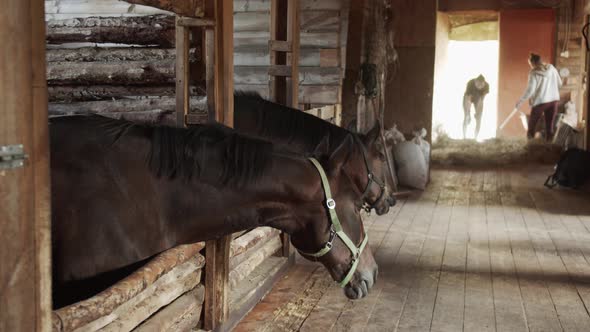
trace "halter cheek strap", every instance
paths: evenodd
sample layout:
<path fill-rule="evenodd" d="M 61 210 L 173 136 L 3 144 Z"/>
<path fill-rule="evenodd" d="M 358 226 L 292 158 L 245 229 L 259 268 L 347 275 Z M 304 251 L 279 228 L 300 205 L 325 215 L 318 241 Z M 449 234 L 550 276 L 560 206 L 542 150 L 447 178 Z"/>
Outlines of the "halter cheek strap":
<path fill-rule="evenodd" d="M 341 287 L 345 287 L 351 280 L 358 265 L 360 256 L 362 253 L 368 242 L 368 236 L 365 234 L 364 238 L 358 248 L 344 231 L 335 210 L 336 204 L 333 198 L 327 177 L 324 170 L 318 161 L 313 158 L 308 158 L 317 169 L 320 175 L 321 180 L 326 199 L 326 204 L 330 217 L 331 223 L 329 240 L 320 250 L 314 253 L 306 253 L 299 250 L 300 253 L 306 256 L 317 258 L 324 256 L 332 249 L 334 240 L 336 236 L 341 239 L 350 251 L 352 256 L 352 264 L 346 276 L 339 283 Z"/>
<path fill-rule="evenodd" d="M 363 201 L 363 207 L 365 211 L 369 213 L 373 207 L 377 204 L 382 200 L 386 190 L 386 185 L 384 181 L 380 181 L 372 172 L 367 159 L 367 151 L 364 145 L 358 136 L 355 135 L 354 137 L 358 145 L 360 146 L 367 173 L 368 182 L 362 195 L 361 196 L 361 201 Z M 374 203 L 369 203 L 366 199 L 370 192 L 373 183 L 377 184 L 380 189 L 380 195 Z"/>

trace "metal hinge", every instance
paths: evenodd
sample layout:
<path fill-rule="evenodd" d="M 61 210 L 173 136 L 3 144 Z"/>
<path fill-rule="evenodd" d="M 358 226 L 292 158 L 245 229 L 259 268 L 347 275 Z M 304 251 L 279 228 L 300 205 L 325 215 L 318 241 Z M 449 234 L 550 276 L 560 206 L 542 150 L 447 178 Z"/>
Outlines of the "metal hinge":
<path fill-rule="evenodd" d="M 22 144 L 15 145 L 0 146 L 0 170 L 10 169 L 22 167 L 24 166 L 25 160 L 28 156 L 24 152 L 24 148 Z"/>

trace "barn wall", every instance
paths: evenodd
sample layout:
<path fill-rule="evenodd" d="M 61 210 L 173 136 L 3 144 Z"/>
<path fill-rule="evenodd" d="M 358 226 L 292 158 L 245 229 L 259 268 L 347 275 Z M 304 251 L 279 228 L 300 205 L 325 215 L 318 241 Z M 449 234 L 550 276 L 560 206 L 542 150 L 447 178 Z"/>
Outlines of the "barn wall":
<path fill-rule="evenodd" d="M 402 132 L 407 133 L 419 128 L 426 128 L 429 133 L 432 126 L 432 110 L 433 84 L 435 61 L 435 41 L 437 4 L 436 0 L 426 0 L 412 1 L 393 1 L 395 40 L 394 44 L 399 55 L 399 66 L 396 75 L 392 81 L 387 83 L 386 106 L 385 123 L 386 127 L 391 127 L 395 123 Z"/>
<path fill-rule="evenodd" d="M 66 64 L 63 57 L 49 57 L 49 77 L 58 79 L 50 82 L 50 102 L 64 102 L 49 108 L 55 113 L 69 113 L 77 110 L 92 111 L 108 109 L 111 104 L 113 112 L 135 106 L 137 111 L 156 109 L 160 111 L 142 115 L 144 121 L 162 121 L 162 116 L 172 118 L 174 86 L 174 52 L 170 43 L 164 40 L 154 50 L 153 45 L 144 51 L 131 50 L 134 55 L 126 54 L 122 44 L 61 42 L 49 46 L 52 52 L 69 52 L 63 49 L 84 47 L 85 56 L 71 53 Z M 347 31 L 347 9 L 345 0 L 331 0 L 323 1 L 305 0 L 300 3 L 301 13 L 300 91 L 299 100 L 301 107 L 313 107 L 340 103 L 341 97 L 340 89 L 346 37 L 341 31 Z M 266 96 L 268 92 L 268 74 L 269 56 L 268 47 L 270 16 L 270 1 L 262 0 L 252 1 L 234 0 L 234 81 L 236 90 L 255 90 Z M 123 1 L 109 0 L 45 0 L 48 23 L 50 27 L 61 24 L 74 30 L 80 25 L 72 19 L 91 16 L 114 17 L 118 20 L 168 13 L 148 7 L 129 4 Z M 144 75 L 138 75 L 133 82 L 113 82 L 112 77 L 124 76 L 146 70 Z M 192 100 L 192 112 L 203 112 L 205 104 L 204 98 Z M 96 46 L 109 47 L 101 52 L 102 57 L 88 54 Z M 198 81 L 194 82 L 193 95 L 203 94 L 203 90 Z M 198 44 L 194 51 L 193 63 L 201 62 Z M 68 81 L 58 80 L 71 75 L 77 79 Z M 73 101 L 87 102 L 92 100 L 93 104 L 72 104 Z M 125 95 L 124 102 L 112 102 L 113 97 L 119 99 Z M 130 118 L 129 112 L 120 112 L 119 116 Z M 113 57 L 110 52 L 116 47 L 119 53 Z M 91 73 L 74 69 L 87 68 Z M 138 43 L 130 37 L 128 44 Z M 166 24 L 159 21 L 153 25 L 161 26 Z M 79 41 L 83 41 L 87 36 L 81 35 Z M 156 75 L 148 82 L 150 73 Z M 145 100 L 146 96 L 159 98 Z M 106 78 L 97 79 L 102 73 Z M 146 84 L 151 85 L 151 90 L 146 88 Z M 126 68 L 128 72 L 120 72 Z"/>
<path fill-rule="evenodd" d="M 527 62 L 530 51 L 538 52 L 546 62 L 553 62 L 555 44 L 554 40 L 555 32 L 555 15 L 553 9 L 517 9 L 515 10 L 501 10 L 500 15 L 500 65 L 498 95 L 498 123 L 502 123 L 508 116 L 527 86 L 529 69 Z M 525 137 L 526 132 L 520 122 L 519 118 L 514 116 L 498 134 L 502 136 Z M 520 109 L 526 112 L 529 103 L 525 103 Z"/>

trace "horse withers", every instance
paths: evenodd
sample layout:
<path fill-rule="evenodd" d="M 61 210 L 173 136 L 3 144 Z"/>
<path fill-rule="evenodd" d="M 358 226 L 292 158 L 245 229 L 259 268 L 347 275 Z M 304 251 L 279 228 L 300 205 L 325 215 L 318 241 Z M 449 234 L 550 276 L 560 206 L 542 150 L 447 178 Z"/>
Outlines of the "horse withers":
<path fill-rule="evenodd" d="M 309 154 L 322 150 L 326 153 L 333 153 L 347 137 L 353 136 L 354 140 L 354 145 L 348 159 L 344 165 L 344 172 L 350 176 L 358 192 L 362 195 L 363 207 L 368 211 L 374 208 L 378 215 L 386 214 L 396 201 L 393 195 L 393 179 L 388 168 L 384 143 L 380 140 L 381 136 L 380 127 L 377 123 L 366 135 L 356 134 L 307 113 L 263 99 L 259 94 L 248 92 L 236 92 L 234 96 L 234 126 L 239 132 L 275 142 L 296 153 Z"/>
<path fill-rule="evenodd" d="M 357 299 L 367 295 L 376 278 L 377 266 L 368 247 L 363 250 L 366 239 L 358 208 L 360 197 L 355 185 L 343 169 L 355 146 L 352 137 L 346 138 L 334 152 L 320 159 L 330 195 L 325 190 L 319 170 L 309 159 L 290 153 L 271 143 L 238 135 L 231 129 L 219 126 L 197 126 L 187 129 L 147 126 L 95 116 L 73 116 L 52 119 L 50 123 L 52 196 L 53 278 L 57 298 L 69 285 L 131 266 L 156 254 L 180 244 L 193 243 L 260 226 L 271 226 L 290 234 L 293 245 L 303 253 L 315 253 L 330 244 L 330 250 L 320 257 L 307 257 L 321 262 L 337 282 L 349 279 L 344 285 L 346 297 Z M 338 218 L 338 228 L 331 215 L 335 213 Z M 327 206 L 331 198 L 337 204 Z"/>

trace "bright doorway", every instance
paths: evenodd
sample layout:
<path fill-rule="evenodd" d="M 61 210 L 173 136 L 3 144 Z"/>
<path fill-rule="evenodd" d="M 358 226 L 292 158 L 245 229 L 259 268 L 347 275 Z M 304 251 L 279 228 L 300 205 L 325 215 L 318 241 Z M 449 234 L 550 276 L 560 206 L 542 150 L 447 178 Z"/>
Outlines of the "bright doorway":
<path fill-rule="evenodd" d="M 442 134 L 454 139 L 462 139 L 464 115 L 463 106 L 463 98 L 468 81 L 480 75 L 484 76 L 489 85 L 489 93 L 485 96 L 480 130 L 478 140 L 483 140 L 496 137 L 498 107 L 497 103 L 498 98 L 499 48 L 497 16 L 479 18 L 469 14 L 455 15 L 439 14 L 439 21 L 437 35 L 436 66 L 435 71 L 433 105 L 433 140 Z M 472 106 L 471 115 L 471 121 L 466 132 L 466 138 L 473 139 L 475 130 L 474 110 Z M 473 21 L 477 23 L 464 24 Z"/>

